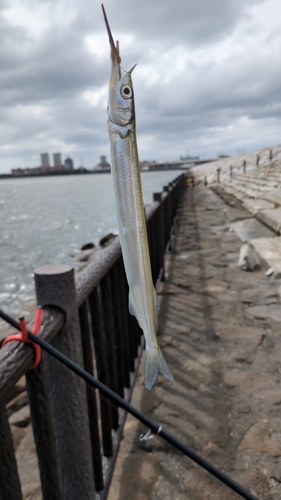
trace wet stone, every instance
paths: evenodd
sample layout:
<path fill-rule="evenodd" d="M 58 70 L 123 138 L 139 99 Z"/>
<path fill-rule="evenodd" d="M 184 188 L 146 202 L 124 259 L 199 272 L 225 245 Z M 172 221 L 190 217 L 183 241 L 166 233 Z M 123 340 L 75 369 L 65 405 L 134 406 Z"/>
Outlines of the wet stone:
<path fill-rule="evenodd" d="M 275 479 L 280 483 L 281 483 L 281 471 L 280 462 L 279 464 L 275 463 L 269 465 L 269 472 L 268 470 L 270 477 L 271 477 Z"/>
<path fill-rule="evenodd" d="M 269 456 L 276 457 L 281 456 L 281 450 L 276 444 L 269 429 L 265 425 L 261 423 L 256 423 L 250 428 L 241 442 L 238 448 L 239 451 L 242 451 L 246 449 L 250 449 L 259 453 L 263 453 Z"/>
<path fill-rule="evenodd" d="M 257 347 L 261 342 L 265 334 L 262 329 L 247 327 L 243 326 L 241 327 L 229 327 L 222 330 L 216 332 L 216 336 L 223 342 L 235 343 L 240 345 L 243 344 L 248 345 L 250 344 L 252 348 Z"/>
<path fill-rule="evenodd" d="M 42 500 L 41 486 L 35 445 L 33 435 L 30 427 L 28 432 L 27 432 L 25 437 L 21 441 L 16 452 L 16 456 L 18 464 L 18 469 L 24 498 L 35 500 Z"/>
<path fill-rule="evenodd" d="M 239 403 L 234 406 L 234 410 L 240 413 L 250 413 L 251 409 L 249 404 L 244 402 L 240 402 L 242 403 Z"/>
<path fill-rule="evenodd" d="M 13 440 L 14 447 L 15 451 L 16 451 L 19 445 L 22 440 L 26 435 L 28 431 L 27 432 L 27 428 L 19 427 L 15 425 L 11 425 L 11 429 Z"/>
<path fill-rule="evenodd" d="M 280 306 L 266 306 L 258 305 L 260 306 L 255 306 L 247 308 L 247 315 L 251 315 L 255 318 L 273 321 L 280 323 L 281 321 L 281 311 Z"/>
<path fill-rule="evenodd" d="M 7 406 L 7 410 L 8 416 L 9 416 L 16 412 L 28 404 L 27 394 L 25 390 L 24 392 L 19 394 L 13 399 L 9 402 Z"/>
<path fill-rule="evenodd" d="M 9 423 L 18 427 L 26 427 L 30 422 L 30 410 L 28 405 L 26 405 L 19 410 L 12 414 L 9 418 Z"/>
<path fill-rule="evenodd" d="M 276 303 L 277 299 L 276 294 L 274 290 L 268 292 L 268 294 L 264 294 L 261 290 L 250 288 L 252 289 L 248 289 L 242 290 L 240 297 L 241 297 L 241 302 L 248 303 L 257 303 L 270 305 L 271 304 Z"/>
<path fill-rule="evenodd" d="M 278 377 L 269 373 L 256 373 L 238 369 L 224 370 L 224 382 L 230 387 L 234 387 L 238 393 L 244 394 L 253 398 L 267 401 L 268 403 L 279 404 L 281 403 L 281 385 Z"/>

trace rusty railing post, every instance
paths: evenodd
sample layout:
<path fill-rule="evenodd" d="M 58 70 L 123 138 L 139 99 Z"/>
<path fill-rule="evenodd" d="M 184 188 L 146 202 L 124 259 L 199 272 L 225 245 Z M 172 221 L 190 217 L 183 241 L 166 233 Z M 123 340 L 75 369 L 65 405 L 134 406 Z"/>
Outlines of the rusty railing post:
<path fill-rule="evenodd" d="M 165 244 L 164 223 L 163 217 L 164 218 L 162 199 L 162 192 L 158 193 L 153 193 L 153 201 L 158 202 L 159 204 L 158 212 L 159 216 L 159 224 L 158 224 L 156 229 L 158 230 L 158 258 L 160 262 L 160 268 L 162 268 L 162 272 L 161 281 L 165 281 L 164 268 L 164 264 Z"/>
<path fill-rule="evenodd" d="M 26 373 L 26 382 L 34 437 L 36 445 L 42 489 L 42 496 L 44 500 L 49 500 L 50 496 L 54 500 L 62 500 L 62 496 L 55 445 L 54 429 L 46 380 L 44 367 L 46 354 L 43 352 L 42 360 L 38 367 Z"/>
<path fill-rule="evenodd" d="M 15 455 L 11 431 L 5 407 L 0 401 L 0 476 L 1 480 L 0 491 L 0 500 L 21 500 L 23 499 Z"/>
<path fill-rule="evenodd" d="M 86 387 L 88 406 L 88 411 L 90 428 L 93 465 L 96 490 L 99 491 L 104 488 L 102 461 L 102 455 L 98 424 L 98 408 L 96 394 L 96 390 L 87 385 Z M 79 307 L 79 314 L 81 334 L 82 345 L 84 365 L 85 370 L 92 375 L 94 374 L 93 352 L 91 342 L 91 330 L 89 312 L 88 299 Z"/>
<path fill-rule="evenodd" d="M 166 200 L 167 206 L 167 222 L 168 220 L 169 232 L 170 230 L 172 219 L 172 211 L 171 202 L 171 198 L 169 195 L 170 191 L 170 187 L 171 186 L 167 185 L 163 187 L 163 191 L 167 193 L 167 202 Z"/>
<path fill-rule="evenodd" d="M 220 175 L 221 169 L 219 168 L 217 168 L 217 182 L 220 183 Z"/>
<path fill-rule="evenodd" d="M 95 494 L 90 435 L 85 384 L 65 367 L 55 359 L 46 356 L 46 381 L 49 392 L 51 409 L 53 419 L 59 471 L 63 500 L 76 500 L 81 497 L 85 500 L 91 500 L 95 498 Z M 72 267 L 67 265 L 50 265 L 35 269 L 35 283 L 38 304 L 42 306 L 56 306 L 65 312 L 65 323 L 60 332 L 51 342 L 53 346 L 79 365 L 83 367 L 83 361 L 79 320 L 74 279 L 74 271 Z"/>

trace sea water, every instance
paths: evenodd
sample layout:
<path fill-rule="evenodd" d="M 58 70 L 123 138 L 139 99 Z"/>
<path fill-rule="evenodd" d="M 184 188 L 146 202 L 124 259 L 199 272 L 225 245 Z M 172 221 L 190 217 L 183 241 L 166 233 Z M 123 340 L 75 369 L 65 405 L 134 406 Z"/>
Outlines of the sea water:
<path fill-rule="evenodd" d="M 74 258 L 83 244 L 90 242 L 98 244 L 101 237 L 111 232 L 117 232 L 117 227 L 111 174 L 78 175 L 4 179 L 0 182 L 0 307 L 10 314 L 16 316 L 22 313 L 28 316 L 35 298 L 33 270 L 43 265 L 65 263 L 75 266 Z M 144 204 L 152 203 L 152 193 L 162 191 L 163 186 L 179 175 L 180 171 L 166 171 L 162 172 L 142 172 Z"/>

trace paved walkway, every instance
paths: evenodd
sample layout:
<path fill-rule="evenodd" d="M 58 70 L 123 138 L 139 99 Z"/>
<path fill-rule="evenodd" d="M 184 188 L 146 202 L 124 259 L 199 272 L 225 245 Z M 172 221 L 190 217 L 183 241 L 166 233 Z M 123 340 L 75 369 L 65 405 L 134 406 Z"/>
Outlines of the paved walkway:
<path fill-rule="evenodd" d="M 175 382 L 171 383 L 160 377 L 151 393 L 143 388 L 143 362 L 140 370 L 132 402 L 145 413 L 248 489 L 261 500 L 276 500 L 281 498 L 281 421 L 280 416 L 281 394 L 280 378 L 281 370 L 281 341 L 280 334 L 281 312 L 277 290 L 281 281 L 266 277 L 263 270 L 247 273 L 238 268 L 237 263 L 241 242 L 231 227 L 228 208 L 228 218 L 223 210 L 227 207 L 215 193 L 202 187 L 187 190 L 179 215 L 171 252 L 166 259 L 166 279 L 159 291 L 161 303 L 159 319 L 159 340 L 175 377 Z M 145 442 L 139 442 L 139 435 L 147 429 L 128 416 L 116 469 L 108 500 L 233 500 L 241 498 L 157 437 Z"/>

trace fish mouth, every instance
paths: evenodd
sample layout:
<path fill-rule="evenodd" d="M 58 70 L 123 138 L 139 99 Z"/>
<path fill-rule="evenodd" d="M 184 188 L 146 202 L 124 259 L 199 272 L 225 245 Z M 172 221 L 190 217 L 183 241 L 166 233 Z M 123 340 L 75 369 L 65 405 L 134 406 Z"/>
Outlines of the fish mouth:
<path fill-rule="evenodd" d="M 111 58 L 113 63 L 117 63 L 118 65 L 121 63 L 121 59 L 119 49 L 119 43 L 120 42 L 116 41 L 116 46 L 111 32 L 104 6 L 102 3 L 101 6 L 107 31 L 108 33 L 110 46 L 111 48 Z"/>

